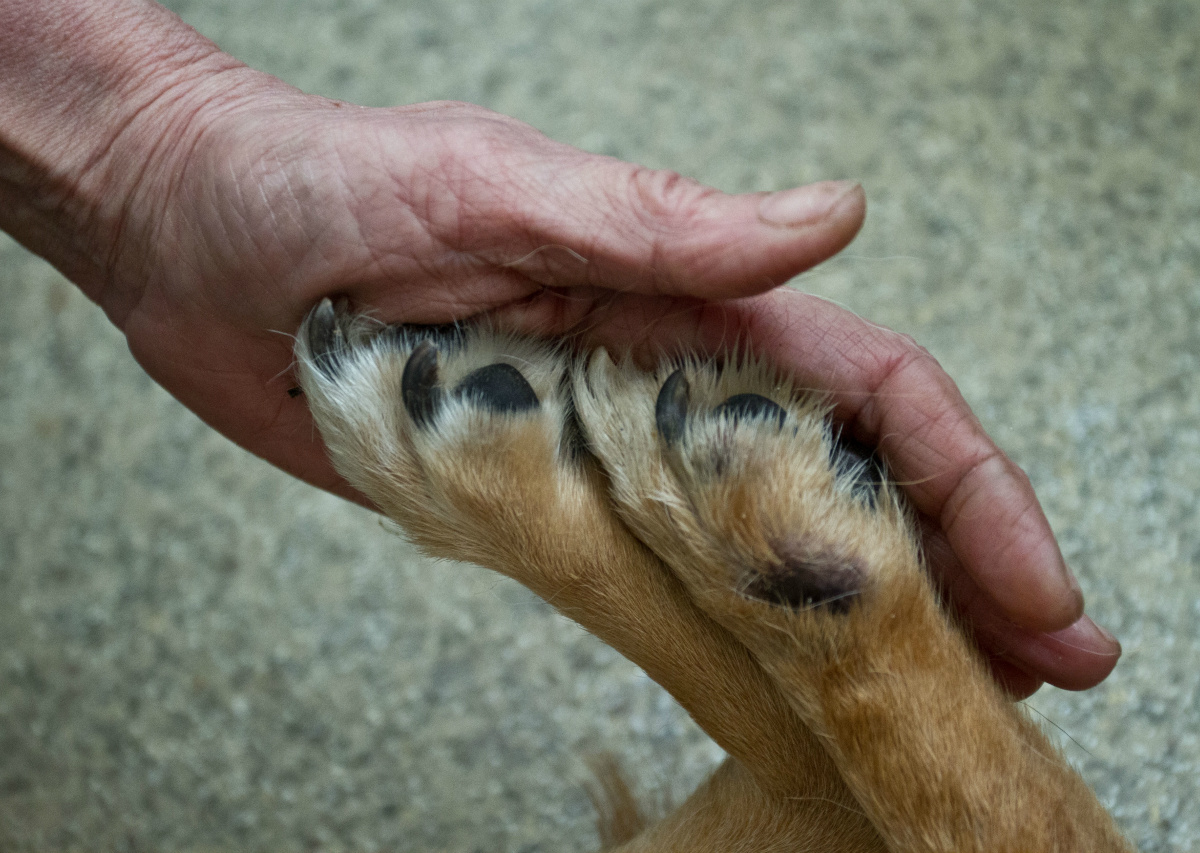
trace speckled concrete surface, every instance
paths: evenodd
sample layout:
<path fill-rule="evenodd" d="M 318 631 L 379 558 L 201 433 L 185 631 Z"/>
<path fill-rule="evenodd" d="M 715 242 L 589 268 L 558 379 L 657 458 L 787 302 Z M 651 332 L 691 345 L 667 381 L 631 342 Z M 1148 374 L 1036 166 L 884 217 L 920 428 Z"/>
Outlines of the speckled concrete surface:
<path fill-rule="evenodd" d="M 1191 2 L 784 2 L 616 0 L 612 2 L 311 0 L 174 0 L 175 9 L 232 53 L 307 90 L 373 105 L 457 97 L 522 117 L 562 141 L 687 173 L 727 190 L 772 189 L 821 178 L 861 178 L 872 203 L 866 231 L 842 258 L 796 282 L 920 339 L 941 359 L 1001 444 L 1029 471 L 1097 618 L 1121 636 L 1127 655 L 1105 686 L 1080 696 L 1045 690 L 1032 703 L 1070 737 L 1065 747 L 1143 851 L 1200 851 L 1200 530 L 1200 392 L 1192 380 L 1200 353 L 1200 7 Z M 674 706 L 638 672 L 512 585 L 471 568 L 424 562 L 372 517 L 288 479 L 215 436 L 143 376 L 99 313 L 46 266 L 0 240 L 0 847 L 11 849 L 585 850 L 595 845 L 580 756 L 599 748 L 620 754 L 646 790 L 685 793 L 719 756 Z"/>

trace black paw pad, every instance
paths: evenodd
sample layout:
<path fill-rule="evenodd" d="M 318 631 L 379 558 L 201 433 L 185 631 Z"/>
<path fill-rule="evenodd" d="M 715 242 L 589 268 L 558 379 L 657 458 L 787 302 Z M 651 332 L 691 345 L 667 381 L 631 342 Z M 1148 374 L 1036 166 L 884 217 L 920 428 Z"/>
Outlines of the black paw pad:
<path fill-rule="evenodd" d="M 416 425 L 422 429 L 432 425 L 442 401 L 443 393 L 439 385 L 438 352 L 436 348 L 428 339 L 418 344 L 409 357 L 402 374 L 401 393 L 403 404 Z"/>
<path fill-rule="evenodd" d="M 760 395 L 751 393 L 743 393 L 732 396 L 713 409 L 713 414 L 719 417 L 726 417 L 736 422 L 743 420 L 760 419 L 764 421 L 775 420 L 778 427 L 782 429 L 786 416 L 786 411 L 776 403 L 769 399 Z"/>
<path fill-rule="evenodd" d="M 663 441 L 669 446 L 681 440 L 686 430 L 690 405 L 690 385 L 681 368 L 672 373 L 663 384 L 656 401 L 655 412 L 656 428 Z M 774 421 L 781 428 L 786 418 L 786 409 L 766 397 L 751 393 L 743 393 L 732 396 L 711 410 L 711 416 L 728 419 L 734 423 L 746 420 Z"/>
<path fill-rule="evenodd" d="M 833 554 L 818 554 L 799 557 L 788 557 L 766 571 L 755 572 L 741 590 L 744 594 L 763 601 L 795 610 L 805 610 L 819 607 L 840 615 L 848 612 L 863 584 L 864 574 L 855 561 L 843 559 Z"/>
<path fill-rule="evenodd" d="M 315 365 L 327 377 L 331 379 L 335 377 L 338 369 L 338 362 L 347 349 L 347 342 L 344 330 L 332 302 L 329 298 L 324 298 L 312 313 L 307 327 L 307 344 Z"/>
<path fill-rule="evenodd" d="M 888 475 L 885 463 L 874 449 L 842 433 L 835 433 L 831 455 L 831 460 L 838 478 L 849 483 L 852 493 L 870 506 L 874 506 L 882 486 Z"/>
<path fill-rule="evenodd" d="M 533 389 L 519 370 L 507 363 L 495 363 L 472 371 L 458 384 L 456 391 L 460 396 L 479 406 L 498 413 L 517 413 L 537 408 L 540 402 Z"/>
<path fill-rule="evenodd" d="M 655 415 L 656 428 L 665 445 L 674 445 L 682 438 L 686 428 L 690 396 L 690 385 L 681 368 L 672 373 L 664 383 L 656 400 Z"/>

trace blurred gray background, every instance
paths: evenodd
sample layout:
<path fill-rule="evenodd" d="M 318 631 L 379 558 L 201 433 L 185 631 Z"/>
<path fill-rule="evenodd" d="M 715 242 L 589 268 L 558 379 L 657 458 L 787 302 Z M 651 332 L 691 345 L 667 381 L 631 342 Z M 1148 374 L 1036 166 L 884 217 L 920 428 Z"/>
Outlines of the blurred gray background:
<path fill-rule="evenodd" d="M 865 231 L 843 256 L 794 282 L 919 339 L 943 362 L 998 442 L 1029 472 L 1097 619 L 1121 638 L 1127 654 L 1107 683 L 1081 696 L 1044 689 L 1031 703 L 1065 733 L 1064 747 L 1143 851 L 1200 851 L 1200 530 L 1200 392 L 1193 381 L 1200 349 L 1200 6 L 1190 0 L 1131 2 L 1011 0 L 789 0 L 443 0 L 175 0 L 170 6 L 235 56 L 309 91 L 375 106 L 444 98 L 469 100 L 524 119 L 561 141 L 696 177 L 725 190 L 770 190 L 828 177 L 862 179 L 871 204 Z M 143 375 L 101 313 L 44 264 L 0 237 L 0 840 L 3 849 L 586 850 L 596 845 L 581 756 L 603 748 L 621 756 L 645 792 L 684 796 L 720 756 L 666 696 L 637 671 L 513 585 L 471 567 L 425 562 L 374 517 L 291 480 L 209 431 Z"/>

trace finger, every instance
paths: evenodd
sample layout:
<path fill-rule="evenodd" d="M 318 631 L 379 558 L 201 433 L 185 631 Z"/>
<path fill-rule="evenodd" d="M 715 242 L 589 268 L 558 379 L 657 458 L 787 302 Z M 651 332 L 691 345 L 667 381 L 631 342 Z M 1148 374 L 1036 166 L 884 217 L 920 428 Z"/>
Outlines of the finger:
<path fill-rule="evenodd" d="M 550 245 L 578 246 L 586 264 L 564 283 L 563 256 L 529 257 L 515 267 L 532 278 L 549 284 L 580 283 L 631 293 L 711 299 L 735 298 L 767 291 L 836 254 L 855 237 L 865 217 L 865 195 L 858 183 L 827 181 L 773 193 L 725 194 L 670 172 L 649 170 L 605 158 L 570 171 L 571 181 L 556 181 L 554 197 L 537 199 L 536 236 Z M 572 222 L 562 211 L 582 208 L 587 214 Z M 541 278 L 539 260 L 557 260 Z"/>
<path fill-rule="evenodd" d="M 1004 652 L 994 654 L 1033 677 L 1065 690 L 1085 690 L 1097 685 L 1111 673 L 1121 655 L 1120 645 L 1102 630 L 1086 615 L 1073 625 L 1059 631 L 1038 634 L 1025 631 L 1010 625 L 991 623 L 986 626 L 975 625 L 975 637 L 984 648 L 1003 648 Z"/>
<path fill-rule="evenodd" d="M 1064 690 L 1077 691 L 1091 689 L 1109 676 L 1121 656 L 1120 644 L 1085 615 L 1073 625 L 1056 632 L 1040 633 L 1028 632 L 993 616 L 970 627 L 977 644 L 982 648 L 993 672 L 1009 692 L 1030 695 L 1043 681 Z M 1033 686 L 1027 692 L 1022 683 Z"/>
<path fill-rule="evenodd" d="M 532 281 L 549 286 L 585 285 L 646 294 L 723 298 L 766 291 L 836 253 L 857 234 L 865 214 L 865 196 L 857 183 L 830 181 L 778 192 L 728 195 L 671 172 L 650 169 L 588 153 L 550 140 L 521 123 L 473 108 L 447 108 L 442 112 L 427 110 L 396 125 L 405 140 L 395 151 L 405 207 L 421 215 L 435 245 L 479 259 L 483 266 L 517 271 Z M 424 124 L 428 141 L 414 147 L 412 121 Z"/>
<path fill-rule="evenodd" d="M 999 608 L 963 568 L 940 531 L 927 529 L 923 538 L 926 558 L 944 596 L 955 610 L 989 660 L 1002 683 L 1017 685 L 1001 662 L 1017 668 L 1030 680 L 1048 682 L 1059 688 L 1071 690 L 1087 689 L 1103 681 L 1111 672 L 1121 655 L 1121 646 L 1114 637 L 1084 615 L 1068 628 L 1046 633 L 1025 630 L 997 613 Z"/>
<path fill-rule="evenodd" d="M 741 340 L 793 373 L 799 382 L 830 393 L 836 415 L 862 440 L 877 444 L 917 510 L 936 522 L 965 571 L 1006 619 L 1031 632 L 1055 631 L 1072 625 L 1082 616 L 1082 594 L 1063 560 L 1027 477 L 989 439 L 952 382 L 932 358 L 906 337 L 873 325 L 821 299 L 782 289 L 760 296 L 717 305 L 618 298 L 597 309 L 588 333 L 592 341 L 622 349 L 632 340 L 644 351 L 677 344 L 713 351 Z"/>
<path fill-rule="evenodd" d="M 1017 701 L 1027 698 L 1036 692 L 1044 684 L 1041 680 L 1027 673 L 1017 666 L 1001 658 L 992 657 L 987 659 L 987 664 L 992 675 L 995 680 L 1012 700 Z"/>

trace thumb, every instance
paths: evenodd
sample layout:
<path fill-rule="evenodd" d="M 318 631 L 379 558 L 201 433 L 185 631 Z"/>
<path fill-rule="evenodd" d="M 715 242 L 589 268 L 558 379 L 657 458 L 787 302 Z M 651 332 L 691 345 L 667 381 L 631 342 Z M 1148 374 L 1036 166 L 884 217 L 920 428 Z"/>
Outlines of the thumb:
<path fill-rule="evenodd" d="M 827 181 L 777 192 L 728 195 L 670 172 L 655 171 L 620 163 L 596 169 L 590 186 L 580 177 L 577 192 L 602 195 L 591 258 L 597 285 L 647 294 L 715 299 L 742 297 L 766 291 L 836 254 L 855 237 L 865 219 L 865 194 L 857 182 Z"/>
<path fill-rule="evenodd" d="M 865 217 L 865 199 L 861 186 L 853 182 L 829 181 L 773 193 L 725 194 L 672 172 L 651 169 L 584 152 L 553 141 L 527 127 L 505 122 L 497 135 L 494 122 L 486 144 L 456 151 L 458 179 L 449 187 L 457 198 L 453 220 L 454 236 L 461 248 L 546 286 L 587 285 L 643 294 L 717 299 L 744 296 L 768 290 L 835 254 L 853 239 Z"/>

